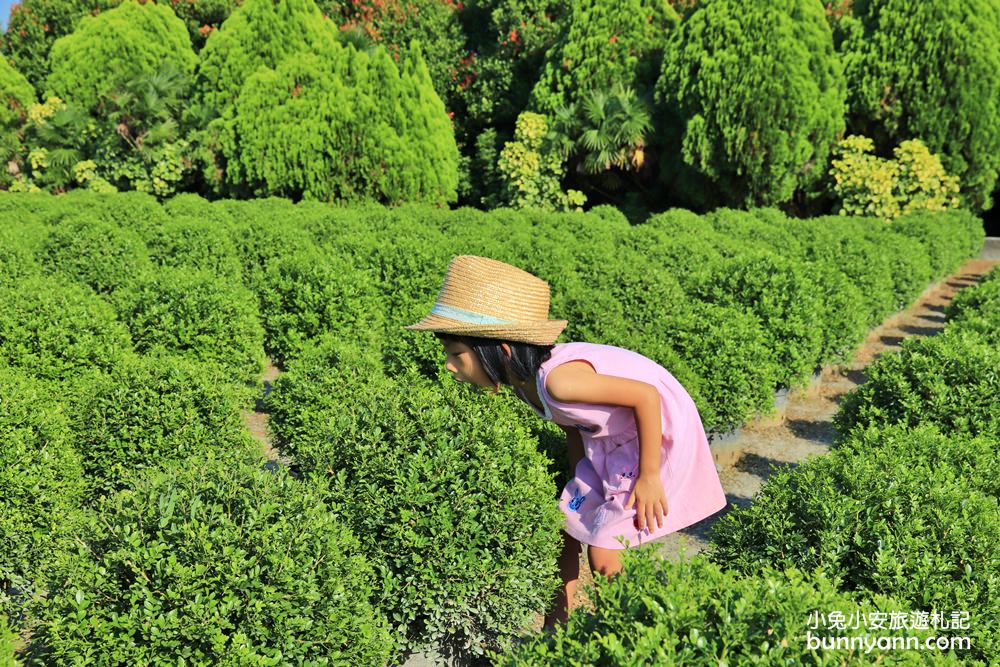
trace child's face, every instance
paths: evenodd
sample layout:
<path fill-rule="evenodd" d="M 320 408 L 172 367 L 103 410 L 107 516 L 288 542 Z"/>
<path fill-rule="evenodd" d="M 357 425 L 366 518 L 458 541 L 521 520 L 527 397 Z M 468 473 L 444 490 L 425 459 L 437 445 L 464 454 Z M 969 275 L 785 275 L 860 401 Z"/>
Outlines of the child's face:
<path fill-rule="evenodd" d="M 472 348 L 460 342 L 442 342 L 446 355 L 445 367 L 458 382 L 470 382 L 484 388 L 494 388 L 493 384 L 489 379 Z"/>

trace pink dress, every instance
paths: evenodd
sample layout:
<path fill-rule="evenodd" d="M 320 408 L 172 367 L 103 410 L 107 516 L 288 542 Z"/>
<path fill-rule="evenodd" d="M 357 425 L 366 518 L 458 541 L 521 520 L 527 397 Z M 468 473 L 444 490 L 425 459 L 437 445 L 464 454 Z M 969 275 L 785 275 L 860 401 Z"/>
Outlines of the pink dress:
<path fill-rule="evenodd" d="M 668 371 L 651 359 L 630 350 L 608 345 L 580 342 L 554 344 L 550 357 L 540 367 L 535 386 L 545 411 L 541 413 L 520 391 L 516 391 L 540 417 L 564 426 L 576 427 L 581 433 L 585 455 L 576 466 L 575 475 L 562 491 L 559 506 L 567 518 L 564 531 L 581 542 L 603 548 L 619 550 L 627 548 L 615 538 L 621 536 L 633 547 L 693 524 L 723 509 L 727 503 L 697 408 L 685 389 Z M 668 512 L 660 529 L 655 522 L 641 532 L 634 527 L 635 505 L 629 510 L 624 509 L 638 473 L 640 448 L 634 410 L 626 406 L 558 402 L 545 389 L 546 378 L 553 368 L 572 360 L 587 360 L 598 373 L 643 381 L 658 388 L 661 396 L 662 442 L 659 473 L 667 496 Z"/>

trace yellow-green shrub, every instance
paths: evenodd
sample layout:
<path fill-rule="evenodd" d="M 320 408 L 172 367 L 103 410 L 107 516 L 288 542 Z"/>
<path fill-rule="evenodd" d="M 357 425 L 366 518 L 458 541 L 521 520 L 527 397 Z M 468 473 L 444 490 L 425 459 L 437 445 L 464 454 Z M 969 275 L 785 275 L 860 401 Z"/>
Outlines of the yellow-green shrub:
<path fill-rule="evenodd" d="M 895 160 L 890 160 L 873 156 L 874 143 L 870 138 L 852 134 L 840 141 L 837 148 L 838 157 L 833 160 L 830 173 L 834 180 L 832 190 L 842 200 L 840 215 L 871 215 L 884 219 L 891 219 L 916 210 L 941 211 L 958 206 L 959 181 L 957 177 L 948 175 L 937 156 L 931 153 L 919 139 L 904 141 L 894 149 Z"/>

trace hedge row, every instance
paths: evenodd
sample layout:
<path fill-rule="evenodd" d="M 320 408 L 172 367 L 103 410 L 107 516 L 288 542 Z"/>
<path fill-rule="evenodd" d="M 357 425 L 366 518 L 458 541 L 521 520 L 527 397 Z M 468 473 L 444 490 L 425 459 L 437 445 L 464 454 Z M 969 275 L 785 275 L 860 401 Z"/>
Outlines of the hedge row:
<path fill-rule="evenodd" d="M 996 294 L 999 271 L 995 270 L 979 286 L 962 291 L 949 308 L 947 328 L 938 336 L 905 340 L 897 353 L 883 355 L 869 367 L 869 379 L 847 395 L 834 419 L 838 432 L 835 452 L 770 478 L 751 506 L 726 515 L 715 527 L 712 559 L 744 572 L 754 572 L 765 566 L 817 567 L 840 577 L 843 591 L 880 591 L 918 609 L 969 611 L 972 630 L 954 630 L 951 635 L 972 635 L 972 656 L 992 664 L 1000 653 L 995 630 L 998 620 L 995 598 L 1000 582 L 996 545 L 1000 540 L 1000 464 L 995 454 L 1000 428 L 1000 356 L 994 344 L 1000 331 Z"/>
<path fill-rule="evenodd" d="M 654 556 L 655 546 L 624 553 L 622 576 L 598 579 L 591 595 L 597 610 L 574 612 L 565 626 L 528 640 L 515 651 L 493 657 L 501 665 L 612 664 L 616 665 L 665 664 L 994 664 L 1000 652 L 995 632 L 998 622 L 995 598 L 1000 581 L 996 544 L 1000 543 L 1000 461 L 996 456 L 1000 408 L 996 402 L 1000 357 L 979 330 L 996 337 L 998 269 L 975 288 L 963 291 L 949 310 L 949 324 L 939 337 L 905 341 L 899 354 L 884 355 L 870 367 L 871 379 L 848 396 L 837 418 L 839 433 L 835 451 L 773 475 L 748 507 L 734 510 L 715 525 L 710 551 L 675 564 Z M 869 632 L 870 640 L 882 635 L 971 637 L 971 649 L 864 652 L 818 651 L 810 647 L 806 624 L 810 613 L 873 611 L 911 611 L 970 612 L 969 628 Z M 838 633 L 828 628 L 817 631 L 831 637 Z"/>
<path fill-rule="evenodd" d="M 866 219 L 789 219 L 773 208 L 746 212 L 723 209 L 702 217 L 674 209 L 633 228 L 614 208 L 567 214 L 502 210 L 486 213 L 468 209 L 445 211 L 424 206 L 332 208 L 316 203 L 293 204 L 283 200 L 207 202 L 194 195 L 181 195 L 159 207 L 151 197 L 76 193 L 61 197 L 0 196 L 0 210 L 35 219 L 21 251 L 10 251 L 9 272 L 34 271 L 33 255 L 41 273 L 89 287 L 113 306 L 116 319 L 128 327 L 133 346 L 140 353 L 156 345 L 193 358 L 221 363 L 238 379 L 252 383 L 260 372 L 264 351 L 284 365 L 299 355 L 306 343 L 328 333 L 352 338 L 362 331 L 368 344 L 382 347 L 387 370 L 412 363 L 429 375 L 439 362 L 435 340 L 400 327 L 423 316 L 436 298 L 443 268 L 454 254 L 480 254 L 521 266 L 553 284 L 551 315 L 569 319 L 564 339 L 582 339 L 636 349 L 670 369 L 692 393 L 708 429 L 724 431 L 771 407 L 774 389 L 805 384 L 816 365 L 842 360 L 852 352 L 870 327 L 913 300 L 933 279 L 942 277 L 982 246 L 983 233 L 978 219 L 965 212 L 915 213 L 887 225 Z M 41 374 L 65 375 L 65 360 L 45 357 L 35 363 Z M 39 222 L 50 230 L 39 238 Z"/>

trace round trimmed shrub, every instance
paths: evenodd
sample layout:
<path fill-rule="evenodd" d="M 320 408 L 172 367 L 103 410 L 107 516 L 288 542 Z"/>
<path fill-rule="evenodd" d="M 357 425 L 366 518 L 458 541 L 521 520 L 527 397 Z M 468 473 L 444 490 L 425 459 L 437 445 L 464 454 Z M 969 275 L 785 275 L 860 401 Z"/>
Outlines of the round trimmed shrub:
<path fill-rule="evenodd" d="M 183 75 L 192 76 L 197 62 L 186 27 L 167 4 L 139 3 L 127 0 L 117 7 L 94 16 L 84 16 L 73 32 L 58 39 L 53 43 L 49 56 L 51 71 L 47 77 L 44 98 L 55 95 L 88 110 L 97 110 L 102 97 L 140 75 L 153 73 L 163 62 L 171 62 Z"/>
<path fill-rule="evenodd" d="M 848 363 L 859 345 L 864 341 L 868 330 L 867 321 L 868 310 L 861 290 L 847 278 L 837 265 L 818 261 L 807 265 L 807 270 L 818 288 L 822 314 L 819 324 L 821 331 L 821 340 L 818 364 L 839 363 Z"/>
<path fill-rule="evenodd" d="M 745 311 L 758 319 L 765 336 L 765 343 L 777 369 L 776 381 L 778 386 L 801 386 L 807 382 L 819 358 L 822 332 L 816 325 L 822 315 L 818 289 L 813 281 L 793 262 L 767 251 L 747 251 L 743 255 L 715 262 L 694 289 L 692 296 L 710 302 Z"/>
<path fill-rule="evenodd" d="M 231 240 L 229 228 L 200 216 L 172 215 L 171 219 L 147 241 L 151 259 L 160 266 L 204 270 L 217 276 L 225 282 L 238 284 L 242 282 L 242 266 L 235 243 Z"/>
<path fill-rule="evenodd" d="M 131 347 L 127 329 L 117 320 L 113 308 L 84 286 L 66 283 L 49 276 L 30 276 L 11 289 L 0 289 L 0 364 L 21 368 L 39 377 L 52 380 L 62 380 L 91 368 L 112 368 Z"/>
<path fill-rule="evenodd" d="M 765 0 L 717 0 L 699 5 L 688 15 L 664 47 L 662 71 L 656 86 L 656 100 L 663 107 L 668 143 L 663 156 L 678 156 L 665 160 L 661 168 L 662 181 L 679 197 L 699 207 L 721 204 L 734 206 L 773 205 L 788 202 L 797 191 L 809 190 L 823 177 L 832 144 L 843 129 L 846 91 L 842 70 L 821 5 L 809 0 L 788 0 L 778 3 Z"/>
<path fill-rule="evenodd" d="M 370 605 L 375 577 L 372 567 L 359 552 L 358 541 L 336 520 L 330 508 L 311 488 L 279 470 L 276 474 L 261 468 L 259 455 L 196 457 L 142 477 L 134 489 L 117 494 L 100 505 L 100 516 L 77 534 L 79 545 L 64 555 L 59 578 L 53 582 L 42 621 L 32 639 L 31 656 L 47 664 L 102 663 L 144 664 L 234 665 L 324 664 L 382 667 L 390 646 L 385 618 Z"/>
<path fill-rule="evenodd" d="M 72 512 L 82 499 L 85 492 L 81 459 L 75 448 L 64 405 L 54 397 L 46 385 L 17 369 L 0 368 L 0 482 L 0 614 L 6 614 L 17 627 L 23 623 L 25 614 L 39 591 L 46 568 L 51 565 L 55 547 L 65 543 Z"/>
<path fill-rule="evenodd" d="M 890 229 L 901 235 L 913 237 L 920 241 L 929 257 L 933 278 L 940 278 L 954 271 L 966 260 L 979 254 L 985 237 L 982 220 L 969 212 L 961 210 L 938 212 L 914 212 L 896 219 L 890 225 Z"/>
<path fill-rule="evenodd" d="M 0 283 L 7 285 L 15 285 L 25 278 L 30 275 L 37 275 L 41 272 L 41 268 L 35 259 L 30 247 L 24 238 L 26 232 L 32 235 L 39 234 L 39 224 L 30 223 L 16 226 L 0 224 L 0 269 Z"/>
<path fill-rule="evenodd" d="M 470 386 L 459 386 L 443 370 L 433 381 L 407 371 L 394 380 L 375 373 L 350 379 L 350 369 L 330 368 L 335 379 L 313 385 L 291 364 L 264 401 L 274 412 L 270 423 L 284 451 L 290 452 L 296 465 L 342 510 L 340 516 L 362 542 L 362 549 L 381 573 L 379 608 L 385 609 L 393 625 L 394 661 L 405 651 L 437 643 L 446 653 L 470 656 L 510 645 L 515 634 L 528 626 L 534 614 L 545 608 L 555 590 L 559 532 L 562 522 L 555 500 L 557 492 L 534 440 L 529 437 L 511 396 L 480 397 Z"/>
<path fill-rule="evenodd" d="M 932 3 L 915 0 L 866 0 L 853 3 L 853 15 L 859 26 L 841 46 L 848 83 L 851 133 L 873 137 L 878 150 L 885 152 L 905 139 L 920 138 L 931 152 L 939 154 L 948 173 L 959 176 L 964 200 L 974 211 L 988 209 L 1000 169 L 1000 10 L 992 0 L 944 0 Z"/>
<path fill-rule="evenodd" d="M 120 316 L 129 328 L 136 351 L 142 354 L 156 347 L 202 362 L 214 363 L 231 372 L 232 380 L 256 387 L 264 362 L 264 333 L 256 300 L 251 292 L 236 280 L 228 280 L 210 270 L 181 267 L 164 267 L 139 279 L 134 286 L 116 299 Z"/>
<path fill-rule="evenodd" d="M 269 261 L 265 268 L 258 293 L 268 353 L 277 362 L 283 364 L 298 355 L 307 341 L 320 335 L 335 331 L 343 336 L 357 336 L 359 332 L 383 330 L 384 313 L 377 282 L 368 276 L 369 270 L 352 266 L 350 255 L 336 256 L 312 246 Z"/>
<path fill-rule="evenodd" d="M 217 452 L 223 455 L 233 455 L 241 451 L 260 452 L 260 445 L 250 437 L 240 416 L 241 394 L 216 367 L 196 364 L 182 357 L 163 353 L 155 353 L 147 357 L 130 356 L 110 372 L 93 373 L 79 380 L 71 395 L 72 428 L 91 490 L 91 502 L 130 486 L 136 475 L 146 469 L 159 467 L 188 457 Z"/>
<path fill-rule="evenodd" d="M 273 69 L 262 66 L 246 80 L 236 101 L 235 126 L 239 141 L 223 148 L 227 163 L 227 178 L 232 185 L 244 183 L 255 196 L 271 195 L 327 201 L 350 202 L 369 199 L 392 203 L 426 201 L 439 204 L 456 200 L 458 152 L 446 110 L 436 93 L 418 48 L 408 49 L 398 69 L 387 52 L 379 47 L 370 54 L 335 45 L 319 54 L 303 53 L 285 59 Z"/>
<path fill-rule="evenodd" d="M 982 343 L 996 347 L 1000 342 L 1000 270 L 996 269 L 982 279 L 979 285 L 959 291 L 944 311 L 949 331 L 967 331 L 981 338 Z"/>
<path fill-rule="evenodd" d="M 895 283 L 889 251 L 885 247 L 885 240 L 876 241 L 866 236 L 866 227 L 882 223 L 873 218 L 863 219 L 846 218 L 838 216 L 821 216 L 813 219 L 798 221 L 799 226 L 808 227 L 809 233 L 801 236 L 806 261 L 822 262 L 837 267 L 851 283 L 858 287 L 863 297 L 866 328 L 880 324 L 894 310 L 895 298 Z"/>
<path fill-rule="evenodd" d="M 996 400 L 1000 393 L 1000 350 L 983 342 L 980 337 L 971 332 L 953 331 L 947 328 L 943 333 L 932 337 L 904 339 L 897 352 L 882 355 L 866 369 L 867 381 L 845 395 L 833 421 L 841 439 L 853 429 L 874 424 L 904 424 L 912 426 L 933 421 L 949 432 L 1000 435 L 1000 403 Z"/>
<path fill-rule="evenodd" d="M 862 637 L 867 633 L 841 629 L 821 625 L 815 632 L 807 628 L 813 613 L 842 612 L 845 620 L 874 612 L 910 611 L 891 598 L 880 595 L 860 601 L 837 590 L 834 581 L 820 573 L 809 573 L 793 567 L 783 570 L 769 568 L 756 576 L 743 577 L 724 570 L 699 554 L 676 562 L 658 556 L 652 544 L 622 553 L 623 571 L 613 578 L 596 578 L 588 596 L 597 608 L 574 611 L 566 623 L 549 632 L 531 637 L 513 651 L 492 656 L 497 667 L 584 665 L 682 665 L 694 667 L 716 667 L 726 665 L 850 664 L 855 665 L 951 665 L 958 656 L 954 653 L 854 649 L 818 649 L 810 646 L 809 637 Z M 932 631 L 907 630 L 907 634 L 924 640 Z"/>
<path fill-rule="evenodd" d="M 1000 583 L 1000 569 L 995 546 L 1000 538 L 1000 509 L 997 498 L 985 489 L 996 489 L 996 481 L 983 481 L 977 466 L 975 475 L 966 476 L 965 462 L 976 459 L 969 455 L 953 456 L 941 445 L 939 432 L 927 429 L 899 435 L 884 444 L 836 450 L 828 456 L 812 457 L 791 470 L 781 471 L 771 476 L 749 506 L 727 514 L 712 529 L 710 556 L 718 565 L 753 574 L 765 566 L 819 568 L 830 577 L 838 577 L 838 586 L 844 591 L 871 591 L 890 595 L 916 609 L 970 611 L 972 630 L 951 630 L 951 634 L 973 635 L 971 654 L 979 659 L 992 654 L 995 638 L 992 631 L 999 619 L 993 595 Z M 962 436 L 948 435 L 955 452 L 967 444 Z M 987 443 L 976 443 L 977 457 L 982 456 Z"/>
<path fill-rule="evenodd" d="M 50 231 L 39 254 L 42 265 L 47 273 L 63 275 L 72 280 L 87 286 L 102 295 L 111 295 L 121 288 L 130 286 L 139 276 L 151 272 L 153 265 L 150 261 L 146 245 L 138 233 L 113 222 L 99 219 L 91 213 L 84 213 L 69 220 L 64 220 Z"/>

